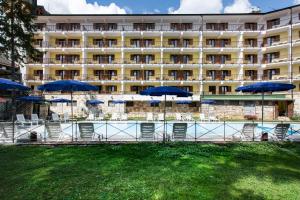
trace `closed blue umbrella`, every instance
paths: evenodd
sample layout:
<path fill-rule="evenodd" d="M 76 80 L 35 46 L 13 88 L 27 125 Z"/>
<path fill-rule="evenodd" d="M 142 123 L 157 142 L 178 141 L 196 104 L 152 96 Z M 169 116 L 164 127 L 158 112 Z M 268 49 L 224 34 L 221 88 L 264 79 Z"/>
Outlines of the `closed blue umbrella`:
<path fill-rule="evenodd" d="M 205 104 L 209 105 L 216 104 L 216 101 L 214 100 L 205 100 L 201 101 L 201 104 Z"/>
<path fill-rule="evenodd" d="M 15 82 L 8 79 L 0 78 L 0 90 L 4 90 L 7 91 L 11 90 L 22 91 L 26 91 L 30 90 L 30 88 L 25 86 L 20 83 Z"/>
<path fill-rule="evenodd" d="M 104 102 L 103 101 L 97 100 L 93 99 L 95 100 L 88 100 L 87 99 L 86 104 L 89 105 L 95 106 L 100 104 L 104 104 Z"/>
<path fill-rule="evenodd" d="M 8 79 L 0 78 L 0 90 L 4 91 L 26 91 L 30 90 L 30 88 L 25 86 L 20 83 L 15 82 Z M 11 95 L 13 108 L 12 111 L 12 123 L 13 128 L 12 133 L 13 131 L 12 137 L 12 141 L 14 144 L 14 134 L 15 114 L 16 110 L 15 105 L 15 98 L 13 92 L 12 93 Z"/>
<path fill-rule="evenodd" d="M 152 87 L 145 90 L 141 92 L 141 95 L 158 96 L 164 96 L 164 128 L 163 137 L 163 141 L 165 141 L 166 129 L 166 119 L 165 121 L 166 115 L 166 96 L 169 95 L 173 95 L 179 97 L 187 97 L 192 96 L 192 93 L 190 93 L 186 91 L 176 87 L 166 86 L 163 86 L 159 87 Z"/>
<path fill-rule="evenodd" d="M 50 92 L 57 91 L 70 92 L 71 98 L 71 102 L 73 102 L 73 92 L 80 91 L 97 91 L 98 89 L 98 87 L 82 82 L 74 80 L 59 80 L 61 81 L 56 81 L 45 84 L 38 87 L 39 90 L 44 91 Z M 71 115 L 73 119 L 73 105 L 73 104 L 71 104 Z M 72 121 L 72 142 L 73 140 L 73 120 Z M 77 139 L 77 134 L 76 136 L 76 141 Z"/>
<path fill-rule="evenodd" d="M 264 108 L 264 93 L 267 92 L 273 92 L 286 91 L 294 89 L 296 86 L 292 84 L 282 83 L 264 82 L 260 82 L 262 83 L 257 83 L 245 86 L 238 87 L 236 90 L 236 92 L 250 93 L 262 93 L 262 124 L 263 126 L 264 118 L 264 112 L 263 114 Z"/>
<path fill-rule="evenodd" d="M 177 103 L 175 104 L 192 104 L 192 101 L 188 100 L 180 100 L 175 102 Z"/>
<path fill-rule="evenodd" d="M 71 103 L 72 101 L 68 99 L 60 98 L 56 99 L 52 99 L 48 101 L 51 103 Z"/>
<path fill-rule="evenodd" d="M 115 104 L 125 104 L 127 102 L 123 100 L 113 100 L 112 103 Z"/>

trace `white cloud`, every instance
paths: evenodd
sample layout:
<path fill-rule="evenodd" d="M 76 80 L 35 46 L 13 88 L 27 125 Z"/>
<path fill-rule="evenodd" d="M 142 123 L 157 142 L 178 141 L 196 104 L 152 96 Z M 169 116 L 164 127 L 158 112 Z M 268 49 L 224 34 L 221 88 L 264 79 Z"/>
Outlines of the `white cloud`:
<path fill-rule="evenodd" d="M 180 5 L 178 9 L 176 9 L 172 7 L 168 9 L 168 12 L 171 14 L 189 14 L 208 13 L 218 13 L 222 12 L 223 6 L 222 0 L 181 0 L 180 3 Z"/>
<path fill-rule="evenodd" d="M 300 4 L 300 0 L 294 0 L 294 4 Z"/>
<path fill-rule="evenodd" d="M 249 13 L 253 11 L 257 11 L 260 9 L 257 7 L 252 5 L 249 1 L 250 0 L 234 0 L 233 4 L 229 5 L 224 8 L 224 13 Z"/>
<path fill-rule="evenodd" d="M 123 8 L 120 7 L 114 3 L 112 3 L 106 6 L 96 3 L 98 2 L 91 3 L 87 3 L 86 0 L 38 0 L 38 4 L 44 6 L 47 11 L 54 14 L 125 14 L 131 10 L 127 7 Z"/>

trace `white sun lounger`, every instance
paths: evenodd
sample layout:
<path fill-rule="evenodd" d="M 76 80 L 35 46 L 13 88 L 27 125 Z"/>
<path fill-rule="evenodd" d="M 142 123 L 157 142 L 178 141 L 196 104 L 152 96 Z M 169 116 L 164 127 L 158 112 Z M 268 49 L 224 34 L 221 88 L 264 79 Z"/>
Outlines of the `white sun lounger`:
<path fill-rule="evenodd" d="M 146 118 L 147 121 L 154 121 L 154 117 L 153 113 L 147 113 Z"/>
<path fill-rule="evenodd" d="M 40 120 L 37 114 L 31 114 L 31 123 L 34 124 L 39 125 L 37 124 L 43 123 L 43 121 L 41 118 Z"/>
<path fill-rule="evenodd" d="M 25 119 L 24 115 L 22 114 L 18 114 L 16 115 L 17 121 L 17 123 L 19 123 L 23 126 L 28 125 L 32 125 L 32 122 L 29 121 Z"/>

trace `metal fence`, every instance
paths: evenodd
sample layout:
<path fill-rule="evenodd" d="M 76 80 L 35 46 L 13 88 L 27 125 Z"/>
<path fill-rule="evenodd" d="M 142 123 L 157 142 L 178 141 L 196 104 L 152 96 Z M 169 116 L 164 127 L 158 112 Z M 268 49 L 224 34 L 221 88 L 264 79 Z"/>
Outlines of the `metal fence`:
<path fill-rule="evenodd" d="M 220 142 L 267 141 L 300 141 L 300 122 L 267 122 L 262 125 L 260 122 L 242 122 L 222 121 L 218 122 L 182 121 L 167 121 L 164 129 L 164 121 L 73 121 L 73 134 L 72 131 L 72 122 L 61 122 L 27 121 L 25 122 L 17 122 L 15 126 L 15 134 L 12 133 L 12 123 L 8 122 L 0 123 L 0 144 L 12 143 L 13 139 L 15 143 L 58 143 L 99 142 L 162 142 L 164 130 L 166 134 L 167 141 L 214 142 Z M 143 125 L 150 125 L 151 130 L 146 130 L 148 137 L 144 137 Z M 90 126 L 89 130 L 82 130 L 81 124 Z M 175 130 L 177 125 L 181 125 L 181 129 Z M 54 130 L 50 130 L 52 125 L 56 125 Z"/>

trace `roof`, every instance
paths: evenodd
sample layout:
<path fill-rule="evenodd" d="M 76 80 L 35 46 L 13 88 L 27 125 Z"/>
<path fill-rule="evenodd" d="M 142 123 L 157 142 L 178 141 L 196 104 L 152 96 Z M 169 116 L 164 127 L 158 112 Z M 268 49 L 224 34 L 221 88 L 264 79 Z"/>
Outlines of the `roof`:
<path fill-rule="evenodd" d="M 51 13 L 43 15 L 44 16 L 221 16 L 225 15 L 229 16 L 240 15 L 265 15 L 274 13 L 286 10 L 289 10 L 298 7 L 300 7 L 300 3 L 296 5 L 287 7 L 271 11 L 267 12 L 263 12 L 257 13 L 258 12 L 248 13 L 212 13 L 186 14 L 49 14 Z"/>

